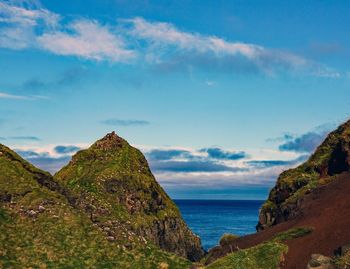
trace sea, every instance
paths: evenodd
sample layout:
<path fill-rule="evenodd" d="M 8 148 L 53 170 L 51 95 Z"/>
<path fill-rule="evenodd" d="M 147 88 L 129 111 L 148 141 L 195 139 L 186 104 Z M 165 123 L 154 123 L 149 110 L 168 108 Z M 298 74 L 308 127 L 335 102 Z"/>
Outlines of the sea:
<path fill-rule="evenodd" d="M 183 217 L 188 225 L 194 233 L 200 236 L 203 247 L 207 250 L 217 245 L 220 238 L 224 233 L 231 233 L 240 236 L 256 232 L 255 227 L 258 221 L 258 217 L 259 209 L 264 201 L 256 200 L 175 200 L 175 202 L 179 208 Z"/>

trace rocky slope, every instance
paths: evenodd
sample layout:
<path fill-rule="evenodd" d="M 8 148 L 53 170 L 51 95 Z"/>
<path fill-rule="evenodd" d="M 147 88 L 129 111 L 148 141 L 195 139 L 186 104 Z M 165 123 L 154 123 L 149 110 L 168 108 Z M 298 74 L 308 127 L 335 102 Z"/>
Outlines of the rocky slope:
<path fill-rule="evenodd" d="M 275 186 L 271 191 L 267 200 L 262 207 L 260 211 L 257 229 L 259 231 L 297 216 L 300 212 L 300 204 L 305 195 L 318 186 L 329 182 L 336 179 L 337 175 L 350 170 L 350 121 L 348 121 L 329 134 L 325 140 L 317 149 L 307 162 L 294 169 L 287 170 L 280 175 Z"/>
<path fill-rule="evenodd" d="M 212 248 L 207 257 L 207 263 L 211 263 L 216 260 L 229 255 L 233 251 L 253 248 L 258 245 L 271 240 L 279 233 L 298 228 L 310 228 L 312 232 L 304 236 L 289 240 L 285 243 L 288 247 L 288 251 L 284 254 L 283 265 L 279 268 L 288 269 L 301 269 L 305 268 L 310 260 L 312 254 L 320 254 L 334 258 L 335 252 L 339 252 L 338 250 L 340 246 L 349 246 L 350 242 L 350 195 L 350 172 L 345 172 L 329 183 L 318 186 L 305 195 L 299 204 L 299 214 L 292 218 L 279 224 L 268 227 L 257 233 L 241 237 L 232 242 L 230 246 Z M 334 259 L 340 265 L 335 267 L 338 269 L 346 269 L 345 263 L 350 264 L 350 255 Z"/>
<path fill-rule="evenodd" d="M 268 199 L 261 209 L 257 233 L 237 238 L 227 244 L 218 246 L 210 250 L 205 260 L 205 264 L 209 264 L 208 268 L 221 268 L 215 265 L 230 265 L 243 262 L 247 259 L 250 265 L 241 268 L 250 268 L 251 262 L 260 252 L 261 248 L 280 234 L 293 230 L 303 231 L 304 235 L 290 238 L 282 243 L 286 246 L 286 250 L 283 254 L 277 267 L 285 269 L 302 269 L 308 266 L 312 268 L 329 268 L 344 269 L 349 268 L 350 260 L 350 252 L 340 251 L 347 249 L 350 244 L 350 170 L 350 120 L 329 134 L 325 140 L 316 150 L 308 161 L 296 168 L 283 172 L 279 177 L 275 186 L 271 191 Z M 252 268 L 277 268 L 267 266 L 263 267 L 264 262 L 257 262 Z M 271 251 L 272 256 L 263 258 L 265 260 L 276 258 L 280 253 Z M 264 255 L 270 253 L 268 248 L 261 253 Z M 323 260 L 317 260 L 320 256 Z"/>
<path fill-rule="evenodd" d="M 66 166 L 54 176 L 55 180 L 71 192 L 75 198 L 74 205 L 85 213 L 96 226 L 105 231 L 110 241 L 117 241 L 131 249 L 135 248 L 132 237 L 140 237 L 143 242 L 151 242 L 163 249 L 195 261 L 199 260 L 204 254 L 199 237 L 192 233 L 183 220 L 177 207 L 156 181 L 150 170 L 146 160 L 142 153 L 113 132 L 96 142 L 88 149 L 78 152 Z"/>
<path fill-rule="evenodd" d="M 97 225 L 93 225 L 89 217 L 76 206 L 76 199 L 73 194 L 53 180 L 51 175 L 34 167 L 8 148 L 0 144 L 0 268 L 112 268 L 168 268 L 187 268 L 191 265 L 189 261 L 163 251 L 153 245 L 142 241 L 141 237 L 134 236 L 129 240 L 134 242 L 134 249 L 128 250 L 121 244 L 109 241 L 105 231 Z"/>

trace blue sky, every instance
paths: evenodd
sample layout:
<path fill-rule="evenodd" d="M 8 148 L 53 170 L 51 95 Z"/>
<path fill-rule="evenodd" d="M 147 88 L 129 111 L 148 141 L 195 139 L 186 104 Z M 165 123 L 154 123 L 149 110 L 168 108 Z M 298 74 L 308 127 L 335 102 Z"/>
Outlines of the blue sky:
<path fill-rule="evenodd" d="M 23 156 L 44 169 L 54 172 L 67 162 L 72 154 L 113 130 L 144 152 L 158 181 L 175 198 L 236 199 L 264 199 L 280 172 L 305 160 L 330 130 L 349 117 L 350 55 L 349 19 L 350 3 L 346 1 L 138 1 L 112 0 L 40 1 L 0 0 L 0 142 L 14 148 Z"/>

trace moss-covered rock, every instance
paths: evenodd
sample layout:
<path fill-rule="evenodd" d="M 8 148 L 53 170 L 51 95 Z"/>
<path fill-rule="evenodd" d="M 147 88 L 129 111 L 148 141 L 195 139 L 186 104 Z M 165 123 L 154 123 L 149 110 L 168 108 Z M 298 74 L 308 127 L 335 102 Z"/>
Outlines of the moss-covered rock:
<path fill-rule="evenodd" d="M 274 225 L 294 217 L 298 212 L 299 201 L 306 194 L 319 185 L 329 182 L 335 179 L 336 175 L 346 171 L 350 171 L 350 121 L 348 121 L 329 134 L 323 143 L 318 147 L 313 155 L 304 163 L 296 168 L 285 171 L 278 177 L 275 187 L 271 190 L 267 201 L 265 202 L 260 210 L 259 218 L 259 222 L 257 226 L 258 231 L 270 226 Z"/>
<path fill-rule="evenodd" d="M 195 261 L 200 259 L 204 253 L 202 249 L 199 237 L 192 233 L 183 220 L 177 207 L 156 181 L 150 170 L 146 159 L 139 150 L 131 146 L 123 139 L 118 136 L 113 132 L 93 144 L 90 148 L 77 152 L 67 166 L 53 176 L 57 181 L 71 192 L 76 199 L 75 205 L 88 215 L 92 222 L 106 232 L 112 241 L 117 241 L 130 249 L 139 244 L 138 240 L 141 236 L 142 241 L 149 241 L 163 249 Z"/>
<path fill-rule="evenodd" d="M 54 181 L 50 174 L 42 171 L 29 164 L 8 148 L 0 144 L 0 268 L 98 268 L 157 268 L 162 264 L 168 264 L 170 268 L 187 268 L 191 265 L 189 261 L 163 251 L 150 243 L 139 244 L 132 249 L 128 250 L 121 244 L 109 241 L 106 232 L 97 225 L 93 224 L 88 216 L 77 207 L 74 195 Z"/>

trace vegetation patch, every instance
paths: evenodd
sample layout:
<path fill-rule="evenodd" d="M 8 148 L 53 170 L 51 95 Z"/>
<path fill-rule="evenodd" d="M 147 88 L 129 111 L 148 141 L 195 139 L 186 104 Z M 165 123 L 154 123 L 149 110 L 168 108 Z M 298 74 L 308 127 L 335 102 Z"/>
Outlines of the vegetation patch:
<path fill-rule="evenodd" d="M 282 232 L 273 237 L 273 240 L 281 242 L 284 242 L 293 239 L 305 236 L 311 233 L 312 233 L 313 229 L 312 227 L 297 227 L 299 228 L 294 228 L 290 229 L 285 232 Z"/>
<path fill-rule="evenodd" d="M 286 253 L 289 248 L 285 245 L 276 241 L 269 242 L 263 243 L 251 248 L 237 251 L 222 258 L 214 262 L 205 268 L 208 269 L 233 269 L 231 268 L 240 269 L 270 269 L 277 268 L 280 263 L 284 253 Z"/>
<path fill-rule="evenodd" d="M 232 234 L 225 234 L 220 238 L 219 243 L 219 245 L 223 247 L 227 246 L 232 245 L 237 238 L 239 238 L 239 236 Z"/>

